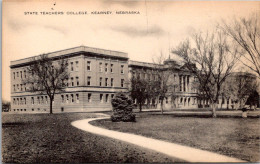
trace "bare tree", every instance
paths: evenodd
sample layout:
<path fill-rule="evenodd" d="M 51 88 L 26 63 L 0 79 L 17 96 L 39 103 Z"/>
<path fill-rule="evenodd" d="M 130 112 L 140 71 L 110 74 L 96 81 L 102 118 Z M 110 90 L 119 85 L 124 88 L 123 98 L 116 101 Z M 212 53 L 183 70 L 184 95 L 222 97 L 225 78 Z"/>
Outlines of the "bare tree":
<path fill-rule="evenodd" d="M 236 41 L 236 42 L 246 53 L 241 57 L 240 61 L 247 67 L 252 71 L 258 74 L 258 78 L 260 78 L 260 22 L 260 18 L 259 13 L 255 13 L 255 14 L 248 18 L 242 18 L 238 19 L 234 18 L 233 22 L 230 22 L 228 25 L 224 20 L 222 26 L 220 26 L 223 31 L 229 35 L 232 39 Z"/>
<path fill-rule="evenodd" d="M 249 73 L 244 72 L 239 72 L 228 77 L 226 81 L 223 85 L 222 90 L 223 94 L 222 95 L 231 99 L 232 99 L 235 105 L 234 107 L 235 109 L 242 108 L 245 104 L 248 98 L 257 88 L 257 84 L 256 77 L 253 75 Z"/>
<path fill-rule="evenodd" d="M 155 59 L 153 61 L 155 65 L 154 71 L 155 78 L 151 85 L 153 86 L 154 92 L 153 91 L 154 96 L 152 97 L 158 97 L 161 108 L 161 112 L 163 115 L 164 110 L 163 103 L 164 105 L 164 100 L 169 96 L 168 94 L 170 90 L 171 87 L 170 86 L 169 80 L 172 73 L 172 69 L 171 65 L 164 65 L 164 62 L 166 59 L 161 51 L 160 56 L 159 56 Z"/>
<path fill-rule="evenodd" d="M 225 81 L 232 71 L 235 64 L 240 53 L 239 53 L 238 49 L 227 41 L 227 36 L 220 31 L 215 31 L 204 35 L 201 33 L 195 33 L 192 38 L 191 42 L 188 40 L 180 44 L 173 52 L 182 58 L 188 69 L 195 75 L 198 80 L 198 92 L 205 96 L 209 99 L 212 110 L 212 116 L 216 118 L 216 111 L 218 99 L 219 98 L 222 85 Z"/>
<path fill-rule="evenodd" d="M 29 75 L 24 81 L 25 84 L 29 84 L 30 86 L 29 91 L 33 92 L 37 92 L 41 94 L 47 94 L 49 98 L 50 108 L 50 114 L 52 114 L 53 113 L 52 108 L 54 97 L 57 92 L 63 90 L 65 85 L 65 80 L 68 79 L 69 74 L 67 68 L 68 64 L 67 59 L 61 58 L 54 60 L 50 58 L 49 58 L 47 54 L 43 54 L 35 57 L 31 60 L 31 64 L 27 67 Z"/>

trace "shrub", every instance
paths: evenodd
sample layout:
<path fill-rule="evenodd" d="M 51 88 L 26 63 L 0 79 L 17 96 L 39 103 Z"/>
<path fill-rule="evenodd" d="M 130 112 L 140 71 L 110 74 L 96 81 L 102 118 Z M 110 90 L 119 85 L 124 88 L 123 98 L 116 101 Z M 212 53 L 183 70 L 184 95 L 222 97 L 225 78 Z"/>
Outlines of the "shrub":
<path fill-rule="evenodd" d="M 131 99 L 127 97 L 124 93 L 121 92 L 117 94 L 116 95 L 114 99 L 112 99 L 112 107 L 113 113 L 111 117 L 112 122 L 122 121 L 127 122 L 135 122 L 135 115 L 133 113 L 133 104 Z"/>

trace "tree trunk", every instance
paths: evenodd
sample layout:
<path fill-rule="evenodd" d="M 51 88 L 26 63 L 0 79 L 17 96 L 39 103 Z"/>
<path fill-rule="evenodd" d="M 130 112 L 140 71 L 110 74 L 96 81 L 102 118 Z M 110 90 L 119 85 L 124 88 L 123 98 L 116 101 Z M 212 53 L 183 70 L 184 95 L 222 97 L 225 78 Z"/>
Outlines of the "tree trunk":
<path fill-rule="evenodd" d="M 139 109 L 140 111 L 138 112 L 142 112 L 142 105 L 143 104 L 139 103 Z"/>
<path fill-rule="evenodd" d="M 217 105 L 216 103 L 212 103 L 212 117 L 215 118 L 217 117 L 216 113 L 216 109 Z"/>
<path fill-rule="evenodd" d="M 161 100 L 161 113 L 162 115 L 164 111 L 163 110 L 163 100 Z"/>
<path fill-rule="evenodd" d="M 50 97 L 50 114 L 53 114 L 52 109 L 53 98 L 52 100 Z"/>
<path fill-rule="evenodd" d="M 238 110 L 240 105 L 238 104 L 240 103 L 235 103 L 235 110 Z"/>

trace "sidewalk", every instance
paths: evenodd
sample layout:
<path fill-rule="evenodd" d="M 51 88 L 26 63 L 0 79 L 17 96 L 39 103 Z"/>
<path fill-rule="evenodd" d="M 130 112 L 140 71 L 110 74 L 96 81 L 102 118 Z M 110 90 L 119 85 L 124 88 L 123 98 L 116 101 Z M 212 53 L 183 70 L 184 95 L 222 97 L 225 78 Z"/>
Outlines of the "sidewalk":
<path fill-rule="evenodd" d="M 168 142 L 160 140 L 145 137 L 137 135 L 126 133 L 109 130 L 102 128 L 97 127 L 90 124 L 88 123 L 91 121 L 107 118 L 109 117 L 103 117 L 101 118 L 93 118 L 75 121 L 71 123 L 74 127 L 78 128 L 87 132 L 108 137 L 111 138 L 116 139 L 130 143 L 141 147 L 150 149 L 170 156 L 176 158 L 189 162 L 247 162 L 238 159 L 222 155 L 215 153 L 197 149 Z"/>

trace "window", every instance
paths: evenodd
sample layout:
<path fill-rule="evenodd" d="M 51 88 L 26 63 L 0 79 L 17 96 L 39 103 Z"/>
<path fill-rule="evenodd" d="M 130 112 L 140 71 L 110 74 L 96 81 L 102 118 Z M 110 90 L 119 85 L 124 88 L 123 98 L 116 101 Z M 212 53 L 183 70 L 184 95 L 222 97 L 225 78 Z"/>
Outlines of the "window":
<path fill-rule="evenodd" d="M 89 75 L 87 78 L 87 85 L 90 86 L 91 84 L 91 77 Z"/>
<path fill-rule="evenodd" d="M 102 104 L 103 100 L 103 94 L 100 94 L 100 101 Z"/>
<path fill-rule="evenodd" d="M 121 79 L 121 87 L 124 87 L 124 79 Z"/>
<path fill-rule="evenodd" d="M 34 108 L 32 108 L 32 111 L 34 111 Z"/>
<path fill-rule="evenodd" d="M 108 63 L 105 63 L 105 72 L 108 72 Z"/>
<path fill-rule="evenodd" d="M 87 61 L 87 71 L 91 71 L 91 61 Z"/>
<path fill-rule="evenodd" d="M 19 90 L 19 84 L 17 84 L 17 90 Z"/>
<path fill-rule="evenodd" d="M 125 73 L 124 72 L 124 65 L 121 65 L 121 74 Z"/>
<path fill-rule="evenodd" d="M 40 104 L 40 97 L 37 97 L 37 103 Z"/>
<path fill-rule="evenodd" d="M 24 103 L 26 106 L 26 98 L 24 98 Z"/>
<path fill-rule="evenodd" d="M 17 105 L 20 105 L 19 98 L 17 98 Z"/>
<path fill-rule="evenodd" d="M 99 72 L 102 72 L 102 62 L 100 62 L 99 65 Z"/>
<path fill-rule="evenodd" d="M 17 77 L 19 77 L 19 72 L 17 72 Z"/>
<path fill-rule="evenodd" d="M 27 91 L 26 84 L 24 84 L 24 90 Z"/>
<path fill-rule="evenodd" d="M 88 93 L 88 102 L 91 102 L 91 93 Z"/>
<path fill-rule="evenodd" d="M 76 94 L 76 103 L 79 103 L 79 94 Z"/>
<path fill-rule="evenodd" d="M 113 73 L 113 64 L 111 64 L 111 73 Z"/>
<path fill-rule="evenodd" d="M 71 101 L 73 104 L 74 100 L 74 96 L 75 95 L 71 94 Z"/>
<path fill-rule="evenodd" d="M 15 72 L 13 72 L 13 79 L 15 79 Z"/>
<path fill-rule="evenodd" d="M 140 79 L 140 73 L 137 73 L 137 79 Z"/>
<path fill-rule="evenodd" d="M 34 104 L 34 97 L 31 97 L 31 104 Z"/>
<path fill-rule="evenodd" d="M 180 85 L 179 91 L 182 91 L 182 78 L 183 77 L 179 76 L 179 87 Z"/>
<path fill-rule="evenodd" d="M 20 84 L 21 91 L 23 91 L 23 86 L 24 85 Z"/>
<path fill-rule="evenodd" d="M 79 86 L 79 77 L 76 77 L 76 85 Z"/>
<path fill-rule="evenodd" d="M 74 62 L 76 63 L 76 71 L 78 71 L 79 66 L 79 62 L 78 61 Z"/>
<path fill-rule="evenodd" d="M 111 99 L 115 98 L 114 97 L 114 94 L 111 94 Z"/>
<path fill-rule="evenodd" d="M 102 86 L 102 77 L 100 77 L 100 86 Z"/>
<path fill-rule="evenodd" d="M 13 104 L 16 104 L 15 98 L 13 98 Z"/>
<path fill-rule="evenodd" d="M 73 66 L 73 62 L 71 62 L 71 71 L 75 70 L 74 69 Z"/>
<path fill-rule="evenodd" d="M 22 106 L 23 102 L 22 98 L 20 98 L 20 99 L 20 103 Z"/>
<path fill-rule="evenodd" d="M 109 94 L 106 94 L 106 102 L 108 102 Z"/>
<path fill-rule="evenodd" d="M 65 111 L 64 110 L 63 106 L 62 108 L 61 106 L 61 112 Z"/>
<path fill-rule="evenodd" d="M 69 97 L 70 96 L 66 95 L 66 103 L 70 102 L 69 101 Z"/>
<path fill-rule="evenodd" d="M 61 95 L 62 103 L 64 103 L 64 95 Z"/>
<path fill-rule="evenodd" d="M 24 78 L 26 78 L 26 70 L 24 70 Z"/>
<path fill-rule="evenodd" d="M 69 81 L 67 77 L 65 81 L 66 81 L 65 83 L 67 87 L 69 86 L 69 82 L 68 81 Z"/>
<path fill-rule="evenodd" d="M 22 75 L 22 71 L 20 71 L 21 79 L 23 78 Z"/>
<path fill-rule="evenodd" d="M 15 85 L 13 85 L 13 88 L 15 92 L 16 90 Z"/>
<path fill-rule="evenodd" d="M 113 78 L 111 78 L 111 87 L 113 87 Z"/>
<path fill-rule="evenodd" d="M 74 86 L 74 79 L 75 78 L 71 77 L 71 86 Z"/>
<path fill-rule="evenodd" d="M 45 97 L 41 96 L 41 104 L 45 103 L 44 102 L 44 98 Z"/>
<path fill-rule="evenodd" d="M 48 104 L 48 98 L 49 97 L 45 96 L 45 103 Z"/>
<path fill-rule="evenodd" d="M 105 78 L 105 86 L 108 86 L 108 78 Z"/>

